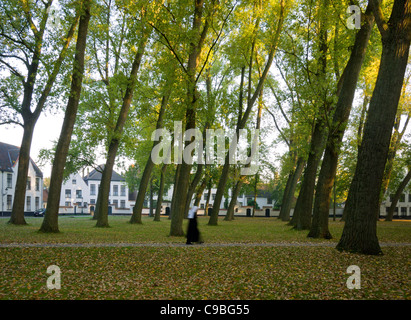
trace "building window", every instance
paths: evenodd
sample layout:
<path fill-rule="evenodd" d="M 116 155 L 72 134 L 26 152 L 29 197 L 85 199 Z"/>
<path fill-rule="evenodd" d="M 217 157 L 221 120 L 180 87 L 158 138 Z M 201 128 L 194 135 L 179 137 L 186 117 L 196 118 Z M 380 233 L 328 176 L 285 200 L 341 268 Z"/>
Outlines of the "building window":
<path fill-rule="evenodd" d="M 212 199 L 214 202 L 216 195 L 216 194 L 212 194 Z"/>
<path fill-rule="evenodd" d="M 405 194 L 401 194 L 399 202 L 405 202 Z"/>
<path fill-rule="evenodd" d="M 118 208 L 118 200 L 113 200 L 113 205 L 116 207 L 114 208 Z"/>
<path fill-rule="evenodd" d="M 121 196 L 126 196 L 126 186 L 125 185 L 121 185 Z"/>
<path fill-rule="evenodd" d="M 95 184 L 91 184 L 90 187 L 90 195 L 96 195 L 96 185 Z"/>
<path fill-rule="evenodd" d="M 113 196 L 118 196 L 118 185 L 113 185 Z"/>
<path fill-rule="evenodd" d="M 65 189 L 65 197 L 67 198 L 71 198 L 71 189 Z"/>
<path fill-rule="evenodd" d="M 36 178 L 36 184 L 35 188 L 37 188 L 34 190 L 39 191 L 40 191 L 40 178 Z"/>
<path fill-rule="evenodd" d="M 31 211 L 31 196 L 27 196 L 26 199 L 26 209 L 27 211 Z"/>
<path fill-rule="evenodd" d="M 82 190 L 76 190 L 76 198 L 82 198 Z"/>
<path fill-rule="evenodd" d="M 12 195 L 7 195 L 7 210 L 12 210 Z"/>
<path fill-rule="evenodd" d="M 28 177 L 27 180 L 27 190 L 31 190 L 31 177 Z"/>
<path fill-rule="evenodd" d="M 40 198 L 39 197 L 35 197 L 35 210 L 38 210 L 40 207 Z"/>
<path fill-rule="evenodd" d="M 7 176 L 7 188 L 12 188 L 12 174 L 8 173 Z"/>
<path fill-rule="evenodd" d="M 207 200 L 208 196 L 208 193 L 204 193 L 204 200 Z"/>
<path fill-rule="evenodd" d="M 121 200 L 120 203 L 120 208 L 124 209 L 125 207 L 125 200 Z"/>
<path fill-rule="evenodd" d="M 72 179 L 72 184 L 75 185 L 76 185 L 76 179 Z"/>
<path fill-rule="evenodd" d="M 90 204 L 95 204 L 95 201 L 97 200 L 93 199 L 90 199 Z"/>
<path fill-rule="evenodd" d="M 71 202 L 65 202 L 65 206 L 67 207 L 71 207 Z"/>

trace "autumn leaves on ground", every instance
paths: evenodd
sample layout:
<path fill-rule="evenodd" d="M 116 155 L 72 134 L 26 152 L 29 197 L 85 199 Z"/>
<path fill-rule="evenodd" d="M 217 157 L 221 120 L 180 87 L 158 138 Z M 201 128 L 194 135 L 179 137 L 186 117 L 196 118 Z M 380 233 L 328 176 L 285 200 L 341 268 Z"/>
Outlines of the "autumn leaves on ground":
<path fill-rule="evenodd" d="M 336 251 L 335 246 L 341 234 L 344 222 L 330 220 L 330 230 L 335 239 L 328 241 L 313 240 L 306 237 L 306 232 L 293 230 L 283 222 L 270 218 L 239 218 L 231 222 L 221 221 L 218 226 L 206 226 L 206 218 L 199 217 L 199 226 L 205 241 L 204 245 L 184 246 L 172 246 L 184 243 L 183 237 L 167 237 L 170 221 L 165 218 L 160 222 L 153 222 L 151 218 L 143 217 L 143 225 L 130 225 L 125 217 L 110 217 L 111 228 L 95 228 L 89 217 L 62 217 L 60 221 L 61 229 L 60 234 L 46 234 L 37 232 L 42 219 L 28 218 L 29 226 L 15 226 L 8 224 L 6 219 L 0 219 L 0 266 L 0 299 L 256 299 L 411 299 L 411 289 L 409 277 L 411 246 L 402 244 L 411 243 L 411 221 L 378 222 L 378 235 L 384 255 L 380 256 L 369 256 Z M 61 271 L 61 289 L 48 290 L 46 283 L 48 276 L 47 267 L 51 265 L 57 265 Z M 346 283 L 349 276 L 346 268 L 351 265 L 358 265 L 361 271 L 361 289 L 348 289 Z M 41 246 L 42 244 L 146 244 L 148 246 L 64 247 Z M 13 243 L 22 245 L 15 247 L 4 247 Z M 27 247 L 22 244 L 37 244 L 37 247 Z M 247 244 L 229 247 L 223 244 Z M 165 246 L 150 246 L 155 243 Z"/>

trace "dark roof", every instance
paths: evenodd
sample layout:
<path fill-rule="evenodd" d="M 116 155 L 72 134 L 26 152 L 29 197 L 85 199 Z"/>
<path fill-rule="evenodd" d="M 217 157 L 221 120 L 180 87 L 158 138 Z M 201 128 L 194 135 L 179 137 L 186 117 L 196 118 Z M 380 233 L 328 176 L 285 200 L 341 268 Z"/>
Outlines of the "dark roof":
<path fill-rule="evenodd" d="M 100 165 L 99 164 L 98 169 L 95 169 L 89 173 L 89 174 L 84 177 L 84 180 L 87 184 L 89 180 L 92 180 L 101 181 L 102 177 L 102 173 L 104 169 L 105 165 Z M 125 178 L 113 170 L 112 173 L 111 181 L 125 181 Z"/>
<path fill-rule="evenodd" d="M 271 192 L 267 191 L 268 190 L 263 190 L 259 189 L 258 191 L 257 189 L 257 197 L 263 198 L 272 199 L 272 195 Z M 246 193 L 245 197 L 254 197 L 254 193 Z"/>
<path fill-rule="evenodd" d="M 13 172 L 13 168 L 15 164 L 18 160 L 20 149 L 19 147 L 1 142 L 0 143 L 0 171 L 2 171 Z M 40 177 L 44 177 L 42 172 L 31 158 L 30 157 L 30 161 L 36 173 L 36 176 Z"/>

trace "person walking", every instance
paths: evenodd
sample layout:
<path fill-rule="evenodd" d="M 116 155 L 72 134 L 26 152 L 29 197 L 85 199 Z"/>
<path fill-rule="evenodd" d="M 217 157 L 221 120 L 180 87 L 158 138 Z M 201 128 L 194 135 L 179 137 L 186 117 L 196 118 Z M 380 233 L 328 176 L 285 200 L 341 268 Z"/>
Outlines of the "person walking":
<path fill-rule="evenodd" d="M 200 241 L 200 233 L 198 229 L 197 220 L 197 214 L 198 208 L 199 207 L 195 206 L 189 211 L 188 216 L 189 222 L 187 232 L 187 239 L 186 244 L 189 245 L 193 244 L 193 242 L 202 243 L 202 241 Z"/>

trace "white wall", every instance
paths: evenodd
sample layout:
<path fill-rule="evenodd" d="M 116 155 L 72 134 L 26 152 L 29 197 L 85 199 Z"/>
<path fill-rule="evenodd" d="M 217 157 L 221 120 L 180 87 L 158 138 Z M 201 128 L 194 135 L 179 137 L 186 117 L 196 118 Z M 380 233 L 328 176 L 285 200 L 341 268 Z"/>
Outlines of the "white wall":
<path fill-rule="evenodd" d="M 37 209 L 41 209 L 43 204 L 43 179 L 40 177 L 36 177 L 36 173 L 33 166 L 31 162 L 29 162 L 28 176 L 31 180 L 31 186 L 30 190 L 26 190 L 25 199 L 25 212 L 33 212 Z M 13 167 L 13 172 L 1 172 L 0 183 L 0 211 L 11 212 L 11 207 L 8 211 L 7 204 L 7 196 L 11 195 L 13 204 L 14 199 L 14 195 L 17 176 L 18 160 Z M 9 188 L 7 182 L 7 175 L 12 173 L 12 186 L 13 187 Z M 36 191 L 36 178 L 39 178 L 38 189 Z M 27 198 L 30 197 L 30 207 L 28 207 Z M 38 203 L 36 208 L 36 198 L 38 199 Z"/>

